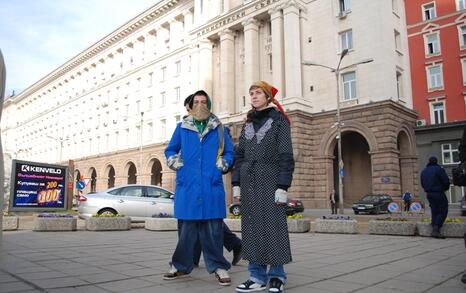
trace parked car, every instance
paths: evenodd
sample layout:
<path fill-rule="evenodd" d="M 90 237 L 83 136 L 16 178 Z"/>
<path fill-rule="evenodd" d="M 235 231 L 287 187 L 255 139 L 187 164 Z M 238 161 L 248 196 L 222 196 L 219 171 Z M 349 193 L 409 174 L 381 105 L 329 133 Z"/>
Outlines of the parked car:
<path fill-rule="evenodd" d="M 370 194 L 365 196 L 358 201 L 353 204 L 352 207 L 355 214 L 363 213 L 367 213 L 378 214 L 382 212 L 388 212 L 388 207 L 389 203 L 393 201 L 389 195 L 383 194 Z"/>
<path fill-rule="evenodd" d="M 147 217 L 173 217 L 174 195 L 171 191 L 165 189 L 158 186 L 131 184 L 123 186 L 114 187 L 102 192 L 88 194 L 79 197 L 78 209 L 80 218 L 86 218 L 90 217 L 94 214 L 123 214 L 132 218 L 132 220 L 142 220 Z"/>
<path fill-rule="evenodd" d="M 287 201 L 286 211 L 287 215 L 293 215 L 297 213 L 302 212 L 304 211 L 304 207 L 301 201 L 292 199 Z M 230 213 L 236 216 L 237 216 L 241 215 L 241 203 L 234 203 L 230 205 L 229 209 Z"/>
<path fill-rule="evenodd" d="M 464 196 L 463 196 L 460 203 L 461 204 L 460 208 L 461 206 L 461 214 L 462 216 L 466 216 L 466 197 Z"/>

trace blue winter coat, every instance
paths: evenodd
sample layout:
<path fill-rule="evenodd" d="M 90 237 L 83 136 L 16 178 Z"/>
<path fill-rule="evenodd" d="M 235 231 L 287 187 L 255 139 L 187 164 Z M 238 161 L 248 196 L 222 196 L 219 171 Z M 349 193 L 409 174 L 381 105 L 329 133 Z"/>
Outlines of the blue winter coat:
<path fill-rule="evenodd" d="M 442 167 L 435 163 L 428 163 L 427 165 L 421 173 L 421 184 L 423 188 L 427 194 L 444 193 L 444 191 L 448 190 L 450 186 L 450 182 L 445 170 Z"/>
<path fill-rule="evenodd" d="M 222 171 L 216 167 L 217 155 L 219 144 L 219 134 L 218 127 L 221 123 L 216 116 L 211 115 L 204 131 L 201 135 L 194 124 L 192 116 L 185 117 L 182 122 L 178 124 L 168 145 L 165 151 L 165 155 L 167 159 L 180 153 L 184 166 L 176 171 L 176 184 L 174 208 L 174 217 L 178 219 L 187 220 L 197 220 L 218 219 L 226 217 L 226 209 L 225 194 L 222 176 Z M 227 162 L 228 166 L 232 166 L 234 157 L 233 146 L 230 136 L 224 130 L 224 149 L 222 157 Z"/>

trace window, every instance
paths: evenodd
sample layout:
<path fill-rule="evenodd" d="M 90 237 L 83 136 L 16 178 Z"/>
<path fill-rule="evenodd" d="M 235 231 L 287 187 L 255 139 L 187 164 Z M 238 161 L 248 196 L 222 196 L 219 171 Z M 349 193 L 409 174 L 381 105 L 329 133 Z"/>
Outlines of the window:
<path fill-rule="evenodd" d="M 269 54 L 268 55 L 269 71 L 272 72 L 273 70 L 273 58 L 271 53 Z"/>
<path fill-rule="evenodd" d="M 348 100 L 355 99 L 356 97 L 356 77 L 355 72 L 350 72 L 342 75 L 343 82 L 343 86 L 344 100 Z"/>
<path fill-rule="evenodd" d="M 153 81 L 153 72 L 152 72 L 148 74 L 148 87 L 152 87 Z"/>
<path fill-rule="evenodd" d="M 181 62 L 179 61 L 178 60 L 175 64 L 175 76 L 176 76 L 180 75 L 181 71 Z"/>
<path fill-rule="evenodd" d="M 148 197 L 161 198 L 170 198 L 171 194 L 168 192 L 164 190 L 154 187 L 147 187 L 147 195 Z"/>
<path fill-rule="evenodd" d="M 166 67 L 162 67 L 161 70 L 161 82 L 164 82 L 166 78 Z"/>
<path fill-rule="evenodd" d="M 459 29 L 460 33 L 460 45 L 461 47 L 465 47 L 466 45 L 466 24 L 465 26 L 461 26 Z"/>
<path fill-rule="evenodd" d="M 141 104 L 139 100 L 137 101 L 136 102 L 136 113 L 140 113 L 141 108 L 140 105 Z"/>
<path fill-rule="evenodd" d="M 161 92 L 160 105 L 162 107 L 164 107 L 166 103 L 166 94 L 165 92 Z"/>
<path fill-rule="evenodd" d="M 402 75 L 403 74 L 398 71 L 396 72 L 396 76 L 397 94 L 397 98 L 400 99 L 403 97 Z"/>
<path fill-rule="evenodd" d="M 426 35 L 425 38 L 426 55 L 431 55 L 440 53 L 439 39 L 439 35 L 438 33 L 434 33 L 432 34 Z"/>
<path fill-rule="evenodd" d="M 153 108 L 153 97 L 151 96 L 147 98 L 148 108 L 148 109 L 150 112 Z"/>
<path fill-rule="evenodd" d="M 148 123 L 148 131 L 147 129 L 148 135 L 148 140 L 151 141 L 153 140 L 153 123 Z"/>
<path fill-rule="evenodd" d="M 180 101 L 180 87 L 176 87 L 175 90 L 175 98 L 174 103 L 179 103 Z"/>
<path fill-rule="evenodd" d="M 351 10 L 351 0 L 339 0 L 340 13 L 341 12 L 347 12 Z"/>
<path fill-rule="evenodd" d="M 438 89 L 443 87 L 443 80 L 442 67 L 439 65 L 434 66 L 428 67 L 428 88 L 431 89 Z"/>
<path fill-rule="evenodd" d="M 352 30 L 347 30 L 349 31 L 342 32 L 340 33 L 341 45 L 341 51 L 345 50 L 343 49 L 347 49 L 349 50 L 353 49 Z"/>
<path fill-rule="evenodd" d="M 396 30 L 394 30 L 395 47 L 395 48 L 397 51 L 401 51 L 401 38 L 400 33 Z"/>
<path fill-rule="evenodd" d="M 434 2 L 427 4 L 422 6 L 423 10 L 423 14 L 424 20 L 430 20 L 436 17 L 435 4 Z"/>
<path fill-rule="evenodd" d="M 398 14 L 399 11 L 398 6 L 398 0 L 392 0 L 392 11 L 397 14 Z"/>
<path fill-rule="evenodd" d="M 431 123 L 434 124 L 441 124 L 445 123 L 445 106 L 443 102 L 432 103 Z"/>
<path fill-rule="evenodd" d="M 456 164 L 460 162 L 459 157 L 458 147 L 458 143 L 449 143 L 447 144 L 443 144 L 441 145 L 442 155 L 442 163 L 445 164 Z"/>
<path fill-rule="evenodd" d="M 161 125 L 160 130 L 160 134 L 161 138 L 165 138 L 166 136 L 166 121 L 167 120 L 164 119 L 160 120 Z"/>
<path fill-rule="evenodd" d="M 129 143 L 129 129 L 127 129 L 129 128 L 125 129 L 125 145 L 128 145 Z"/>
<path fill-rule="evenodd" d="M 466 0 L 456 0 L 457 9 L 458 11 L 461 10 L 466 9 Z"/>
<path fill-rule="evenodd" d="M 463 84 L 466 85 L 466 59 L 462 59 L 461 62 L 462 67 L 463 79 Z"/>

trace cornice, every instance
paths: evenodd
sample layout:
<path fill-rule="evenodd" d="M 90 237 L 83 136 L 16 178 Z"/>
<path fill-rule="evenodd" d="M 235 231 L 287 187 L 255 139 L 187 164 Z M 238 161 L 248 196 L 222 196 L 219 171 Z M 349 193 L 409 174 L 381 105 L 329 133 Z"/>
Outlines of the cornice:
<path fill-rule="evenodd" d="M 15 102 L 21 101 L 25 97 L 47 84 L 69 72 L 98 54 L 126 37 L 132 33 L 144 27 L 150 23 L 171 11 L 181 0 L 164 0 L 148 9 L 135 17 L 105 37 L 89 47 L 55 70 L 26 89 L 15 97 Z"/>

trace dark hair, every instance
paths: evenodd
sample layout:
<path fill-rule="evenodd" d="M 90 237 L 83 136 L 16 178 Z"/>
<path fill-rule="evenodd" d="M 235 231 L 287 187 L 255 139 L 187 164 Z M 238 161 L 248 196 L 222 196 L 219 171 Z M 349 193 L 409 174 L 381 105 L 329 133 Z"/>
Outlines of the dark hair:
<path fill-rule="evenodd" d="M 189 107 L 190 108 L 192 107 L 190 106 L 189 106 L 191 103 L 194 97 L 194 95 L 192 94 L 187 97 L 186 98 L 184 101 L 184 105 L 183 103 L 184 106 L 188 105 Z"/>
<path fill-rule="evenodd" d="M 196 96 L 202 96 L 206 97 L 209 110 L 211 107 L 211 103 L 209 95 L 203 90 L 199 90 L 197 91 L 190 96 L 192 96 L 189 102 L 189 108 L 191 109 L 193 108 L 194 98 Z"/>

